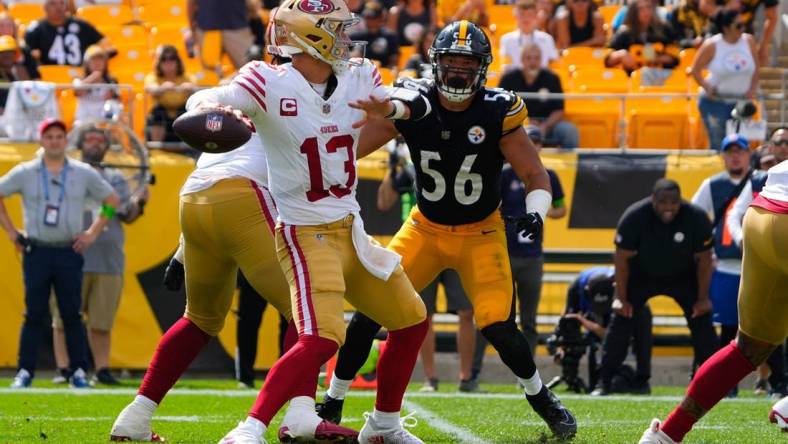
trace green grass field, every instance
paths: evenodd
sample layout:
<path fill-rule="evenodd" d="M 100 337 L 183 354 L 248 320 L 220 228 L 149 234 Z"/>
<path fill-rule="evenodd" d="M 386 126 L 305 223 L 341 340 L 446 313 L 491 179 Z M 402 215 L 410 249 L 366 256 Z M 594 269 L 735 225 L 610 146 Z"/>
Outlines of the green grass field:
<path fill-rule="evenodd" d="M 98 388 L 78 391 L 53 386 L 46 381 L 36 380 L 34 389 L 19 391 L 0 389 L 0 443 L 86 443 L 107 442 L 111 425 L 116 415 L 133 397 L 138 381 L 125 381 L 121 389 Z M 490 394 L 462 395 L 447 387 L 439 392 L 427 394 L 417 392 L 417 384 L 407 395 L 404 412 L 414 412 L 419 424 L 411 430 L 428 443 L 534 443 L 553 442 L 548 436 L 548 430 L 513 385 L 483 385 Z M 172 443 L 214 443 L 244 418 L 257 392 L 236 390 L 232 381 L 185 380 L 162 403 L 154 420 L 154 430 Z M 599 399 L 557 392 L 579 420 L 579 432 L 574 442 L 594 444 L 619 443 L 635 443 L 653 417 L 665 418 L 684 391 L 679 388 L 657 388 L 651 397 L 632 397 L 618 396 Z M 760 444 L 786 442 L 786 437 L 767 421 L 767 414 L 773 401 L 744 393 L 741 398 L 724 401 L 698 424 L 684 443 L 743 443 Z M 353 392 L 346 402 L 344 425 L 359 429 L 363 424 L 363 412 L 371 410 L 374 400 L 371 392 Z M 267 434 L 268 442 L 275 442 L 279 416 Z M 7 387 L 11 380 L 0 378 L 0 387 Z"/>

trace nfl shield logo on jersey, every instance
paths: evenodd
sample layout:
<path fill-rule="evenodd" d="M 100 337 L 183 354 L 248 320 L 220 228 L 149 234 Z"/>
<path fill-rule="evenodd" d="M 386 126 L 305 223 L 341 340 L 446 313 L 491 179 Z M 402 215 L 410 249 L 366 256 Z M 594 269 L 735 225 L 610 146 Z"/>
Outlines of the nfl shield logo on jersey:
<path fill-rule="evenodd" d="M 206 117 L 205 127 L 207 131 L 216 132 L 221 131 L 223 123 L 223 116 L 220 114 L 208 114 Z"/>
<path fill-rule="evenodd" d="M 486 134 L 485 130 L 481 127 L 477 125 L 470 128 L 468 132 L 468 139 L 471 143 L 476 144 L 480 144 L 485 140 Z"/>

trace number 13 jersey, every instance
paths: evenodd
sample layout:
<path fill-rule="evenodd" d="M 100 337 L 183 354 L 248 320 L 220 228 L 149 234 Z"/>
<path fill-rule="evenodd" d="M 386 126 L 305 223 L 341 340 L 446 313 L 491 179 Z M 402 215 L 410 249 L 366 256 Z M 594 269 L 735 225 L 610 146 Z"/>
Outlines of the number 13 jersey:
<path fill-rule="evenodd" d="M 262 62 L 252 62 L 244 66 L 229 85 L 197 92 L 189 100 L 187 110 L 202 102 L 212 102 L 231 106 L 249 116 L 266 147 L 269 171 L 269 188 L 276 202 L 281 223 L 295 225 L 317 225 L 336 221 L 350 214 L 357 214 L 360 208 L 355 196 L 357 182 L 356 165 L 356 151 L 360 130 L 351 128 L 353 123 L 363 118 L 363 112 L 350 108 L 348 103 L 374 95 L 380 97 L 386 94 L 379 72 L 368 60 L 359 66 L 352 66 L 337 77 L 336 87 L 328 99 L 323 99 L 291 64 L 272 66 Z"/>
<path fill-rule="evenodd" d="M 481 88 L 475 95 L 469 107 L 463 112 L 448 111 L 439 104 L 437 88 L 431 80 L 398 79 L 395 86 L 416 90 L 429 99 L 433 111 L 423 119 L 416 121 L 395 120 L 396 127 L 407 143 L 416 172 L 417 203 L 420 211 L 431 221 L 445 225 L 461 225 L 481 221 L 497 209 L 501 200 L 501 172 L 504 160 L 499 144 L 502 137 L 520 127 L 527 118 L 526 104 L 518 96 L 500 89 Z"/>

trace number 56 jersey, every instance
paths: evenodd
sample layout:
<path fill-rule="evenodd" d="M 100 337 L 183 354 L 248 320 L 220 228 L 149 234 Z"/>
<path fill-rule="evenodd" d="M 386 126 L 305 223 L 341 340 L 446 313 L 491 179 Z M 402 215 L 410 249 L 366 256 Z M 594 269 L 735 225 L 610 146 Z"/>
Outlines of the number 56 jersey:
<path fill-rule="evenodd" d="M 200 91 L 194 94 L 187 103 L 188 110 L 202 103 L 217 103 L 230 106 L 243 112 L 252 120 L 267 149 L 269 173 L 269 187 L 279 209 L 279 221 L 292 225 L 317 225 L 332 222 L 360 211 L 355 195 L 357 181 L 356 168 L 356 151 L 360 130 L 351 128 L 353 123 L 363 118 L 363 112 L 350 108 L 348 103 L 374 95 L 380 98 L 386 94 L 379 72 L 369 61 L 365 60 L 363 64 L 351 67 L 336 77 L 335 89 L 325 100 L 291 64 L 272 66 L 262 62 L 251 62 L 243 67 L 229 85 Z M 334 87 L 329 80 L 328 88 Z"/>
<path fill-rule="evenodd" d="M 396 127 L 407 143 L 416 172 L 417 204 L 420 211 L 431 221 L 445 225 L 461 225 L 482 221 L 499 207 L 501 199 L 501 172 L 504 160 L 499 144 L 502 137 L 520 127 L 527 118 L 527 110 L 521 98 L 509 92 L 498 89 L 480 88 L 466 111 L 454 112 L 445 109 L 439 104 L 438 91 L 431 80 L 398 79 L 394 86 L 417 90 L 430 101 L 432 112 L 421 120 L 415 121 L 395 120 Z"/>

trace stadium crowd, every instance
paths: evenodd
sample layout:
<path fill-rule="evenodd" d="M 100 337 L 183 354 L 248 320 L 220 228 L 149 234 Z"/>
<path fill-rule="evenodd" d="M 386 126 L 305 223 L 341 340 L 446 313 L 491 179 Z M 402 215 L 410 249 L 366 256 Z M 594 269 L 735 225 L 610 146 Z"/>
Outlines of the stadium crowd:
<path fill-rule="evenodd" d="M 352 39 L 366 42 L 366 56 L 378 63 L 385 83 L 399 76 L 418 76 L 423 73 L 424 47 L 437 27 L 464 18 L 485 28 L 492 41 L 495 58 L 488 74 L 488 84 L 527 93 L 530 113 L 545 137 L 545 145 L 566 148 L 619 146 L 618 119 L 628 121 L 627 143 L 632 147 L 701 148 L 718 149 L 736 102 L 756 100 L 759 92 L 758 67 L 769 65 L 769 46 L 777 24 L 776 0 L 739 1 L 684 0 L 670 7 L 654 0 L 632 0 L 624 4 L 605 4 L 592 0 L 521 0 L 501 3 L 488 0 L 373 0 L 349 1 L 349 8 L 363 19 L 349 31 Z M 31 79 L 74 84 L 74 93 L 57 90 L 63 118 L 69 126 L 91 117 L 122 113 L 135 119 L 134 128 L 152 142 L 177 142 L 171 127 L 192 91 L 227 80 L 244 62 L 261 58 L 266 43 L 265 26 L 277 1 L 233 0 L 219 3 L 207 0 L 151 2 L 140 0 L 92 1 L 44 0 L 6 2 L 6 11 L 0 13 L 0 44 L 2 83 Z M 603 107 L 589 123 L 589 108 L 600 104 L 584 99 L 539 98 L 536 93 L 626 93 L 653 92 L 694 94 L 700 92 L 700 98 L 673 100 L 673 146 L 649 132 L 649 118 L 665 127 L 666 118 L 658 112 L 659 101 L 628 99 L 626 115 Z M 753 36 L 755 15 L 762 6 L 764 20 L 757 36 Z M 538 51 L 540 67 L 525 61 Z M 9 91 L 4 88 L 0 98 L 2 108 Z M 117 83 L 134 87 L 130 91 L 112 86 Z M 624 75 L 613 72 L 620 67 Z"/>

